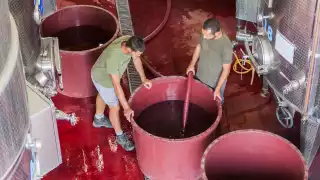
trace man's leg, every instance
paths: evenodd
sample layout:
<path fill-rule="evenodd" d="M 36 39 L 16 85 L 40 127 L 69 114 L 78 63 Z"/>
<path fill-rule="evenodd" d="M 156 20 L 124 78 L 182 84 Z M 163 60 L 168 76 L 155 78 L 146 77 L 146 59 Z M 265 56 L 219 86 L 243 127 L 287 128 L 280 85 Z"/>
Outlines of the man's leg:
<path fill-rule="evenodd" d="M 118 135 L 122 135 L 123 133 L 122 129 L 121 128 L 120 117 L 119 113 L 120 109 L 119 104 L 115 104 L 111 106 L 109 104 L 109 118 L 111 122 L 113 127 L 114 127 L 115 133 Z"/>
<path fill-rule="evenodd" d="M 99 93 L 98 94 L 96 100 L 96 112 L 94 117 L 93 126 L 97 128 L 104 127 L 108 128 L 112 128 L 112 126 L 109 120 L 105 117 L 104 113 L 106 105 L 102 98 L 101 97 L 100 92 L 103 93 L 104 93 L 100 84 L 94 83 L 95 86 Z"/>
<path fill-rule="evenodd" d="M 113 88 L 110 88 L 110 92 L 108 94 L 109 97 L 107 102 L 106 103 L 109 107 L 109 117 L 116 134 L 116 139 L 119 145 L 120 144 L 126 151 L 130 151 L 134 150 L 134 145 L 132 141 L 128 138 L 127 134 L 124 133 L 121 127 L 120 114 L 120 108 L 118 100 Z"/>

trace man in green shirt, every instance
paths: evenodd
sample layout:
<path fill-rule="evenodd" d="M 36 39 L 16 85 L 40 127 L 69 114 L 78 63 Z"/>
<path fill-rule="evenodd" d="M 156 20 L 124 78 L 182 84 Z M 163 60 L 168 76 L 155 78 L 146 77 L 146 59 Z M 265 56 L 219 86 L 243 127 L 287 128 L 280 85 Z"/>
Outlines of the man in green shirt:
<path fill-rule="evenodd" d="M 221 31 L 220 24 L 218 20 L 214 18 L 210 18 L 205 21 L 202 28 L 202 34 L 200 39 L 200 43 L 196 47 L 192 59 L 187 70 L 187 74 L 192 71 L 195 75 L 195 66 L 200 56 L 200 59 L 198 65 L 196 77 L 202 82 L 210 87 L 214 89 L 214 98 L 219 98 L 223 104 L 224 98 L 224 91 L 231 67 L 233 50 L 232 49 L 232 44 L 228 37 Z"/>
<path fill-rule="evenodd" d="M 123 36 L 113 41 L 105 50 L 104 50 L 91 70 L 91 74 L 93 82 L 99 94 L 98 95 L 96 101 L 96 111 L 93 123 L 93 127 L 101 127 L 114 128 L 117 142 L 127 151 L 132 151 L 134 148 L 134 144 L 129 139 L 127 135 L 123 132 L 121 128 L 119 112 L 120 111 L 119 100 L 124 110 L 124 114 L 128 121 L 133 120 L 134 113 L 125 97 L 123 90 L 120 84 L 120 80 L 128 65 L 132 57 L 136 69 L 138 72 L 145 87 L 149 89 L 151 88 L 151 81 L 146 78 L 141 61 L 140 56 L 145 50 L 145 45 L 142 38 L 135 36 Z M 109 108 L 109 116 L 110 120 L 104 116 L 104 111 L 107 104 Z"/>

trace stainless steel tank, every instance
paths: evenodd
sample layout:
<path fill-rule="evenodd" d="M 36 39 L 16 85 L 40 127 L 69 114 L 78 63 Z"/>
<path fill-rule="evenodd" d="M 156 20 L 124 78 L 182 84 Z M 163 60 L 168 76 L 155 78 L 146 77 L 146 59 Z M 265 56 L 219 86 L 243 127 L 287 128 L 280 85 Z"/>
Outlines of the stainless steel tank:
<path fill-rule="evenodd" d="M 10 19 L 9 17 L 7 0 L 3 1 L 0 1 L 0 14 L 1 20 L 0 18 L 1 23 L 0 30 L 1 41 L 0 46 L 1 51 L 0 56 L 0 71 L 1 73 L 3 69 L 6 64 L 9 51 L 10 47 L 9 45 L 11 42 L 11 29 L 9 28 L 10 26 Z"/>
<path fill-rule="evenodd" d="M 32 155 L 31 151 L 26 148 L 25 148 L 19 157 L 17 161 L 14 165 L 13 167 L 14 167 L 4 179 L 5 180 L 25 180 L 29 179 L 34 180 L 32 173 L 33 174 L 30 170 L 32 168 L 33 164 L 29 162 L 32 162 Z"/>
<path fill-rule="evenodd" d="M 314 37 L 314 30 L 316 26 L 315 20 L 317 0 L 281 0 L 270 1 L 270 0 L 257 5 L 255 8 L 248 8 L 247 11 L 249 12 L 256 8 L 257 16 L 258 33 L 249 40 L 252 42 L 252 51 L 247 47 L 248 55 L 254 59 L 256 68 L 258 73 L 265 76 L 270 86 L 279 96 L 290 104 L 297 111 L 304 112 L 305 102 L 306 85 L 310 66 L 309 68 Z M 245 5 L 239 6 L 238 9 L 241 9 Z M 248 14 L 244 9 L 242 13 Z M 240 2 L 248 2 L 250 1 L 243 0 Z M 237 15 L 237 17 L 243 17 L 245 16 Z M 250 17 L 247 21 L 251 21 Z"/>
<path fill-rule="evenodd" d="M 22 58 L 25 69 L 26 74 L 31 74 L 34 72 L 35 64 L 39 56 L 41 47 L 40 43 L 39 26 L 35 21 L 33 17 L 34 7 L 34 0 L 8 0 L 10 10 L 16 22 L 19 34 L 20 43 Z"/>
<path fill-rule="evenodd" d="M 0 40 L 1 38 L 0 49 L 1 53 L 0 60 L 0 135 L 0 179 L 5 179 L 11 173 L 15 171 L 17 163 L 22 156 L 22 152 L 26 149 L 25 147 L 27 139 L 27 135 L 29 130 L 29 117 L 27 104 L 26 87 L 19 45 L 19 39 L 16 25 L 12 17 L 9 13 L 8 2 L 7 0 L 0 0 Z"/>
<path fill-rule="evenodd" d="M 299 112 L 303 115 L 301 126 L 301 149 L 308 162 L 309 166 L 320 144 L 319 138 L 320 108 L 320 87 L 319 83 L 320 61 L 319 35 L 320 21 L 320 2 L 317 0 L 265 0 L 253 7 L 245 5 L 251 2 L 250 0 L 237 0 L 238 19 L 253 22 L 246 14 L 253 11 L 257 13 L 256 25 L 258 30 L 257 34 L 249 34 L 245 28 L 238 31 L 237 35 L 237 39 L 245 42 L 247 54 L 252 61 L 258 74 L 263 75 L 266 83 L 272 89 L 278 100 L 279 104 L 276 112 L 280 123 L 286 127 L 292 127 L 294 110 Z M 281 114 L 287 118 L 280 118 Z"/>

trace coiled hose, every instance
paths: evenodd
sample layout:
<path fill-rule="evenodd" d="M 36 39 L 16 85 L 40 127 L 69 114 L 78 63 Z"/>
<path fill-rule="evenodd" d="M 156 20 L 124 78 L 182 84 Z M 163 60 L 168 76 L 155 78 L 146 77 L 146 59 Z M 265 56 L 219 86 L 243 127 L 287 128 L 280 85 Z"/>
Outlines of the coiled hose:
<path fill-rule="evenodd" d="M 234 55 L 236 61 L 235 62 L 233 66 L 233 71 L 236 73 L 241 75 L 241 76 L 250 72 L 251 70 L 252 74 L 250 85 L 254 84 L 253 83 L 255 72 L 255 70 L 250 60 L 248 59 L 239 59 L 235 52 L 233 52 L 233 56 Z M 249 68 L 245 67 L 246 64 L 249 65 Z M 238 66 L 240 66 L 240 71 L 238 70 Z"/>
<path fill-rule="evenodd" d="M 164 18 L 157 28 L 148 35 L 145 38 L 144 36 L 144 41 L 147 42 L 154 38 L 164 27 L 168 20 L 171 12 L 172 2 L 172 0 L 167 0 L 166 11 Z M 143 63 L 152 74 L 158 77 L 159 77 L 163 76 L 153 68 L 151 66 L 148 62 L 147 60 L 142 57 L 142 59 L 141 57 Z"/>

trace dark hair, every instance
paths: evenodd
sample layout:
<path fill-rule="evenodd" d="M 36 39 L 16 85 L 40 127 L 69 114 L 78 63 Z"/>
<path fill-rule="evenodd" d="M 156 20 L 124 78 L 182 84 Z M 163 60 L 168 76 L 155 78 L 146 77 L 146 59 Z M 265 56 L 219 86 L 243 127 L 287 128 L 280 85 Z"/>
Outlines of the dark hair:
<path fill-rule="evenodd" d="M 129 38 L 126 42 L 126 46 L 131 49 L 131 50 L 137 52 L 135 51 L 144 52 L 145 50 L 145 45 L 144 41 L 141 37 L 137 36 L 133 36 Z"/>
<path fill-rule="evenodd" d="M 206 20 L 203 25 L 203 29 L 206 30 L 210 30 L 213 34 L 220 31 L 220 23 L 217 19 L 213 18 L 210 18 Z"/>

